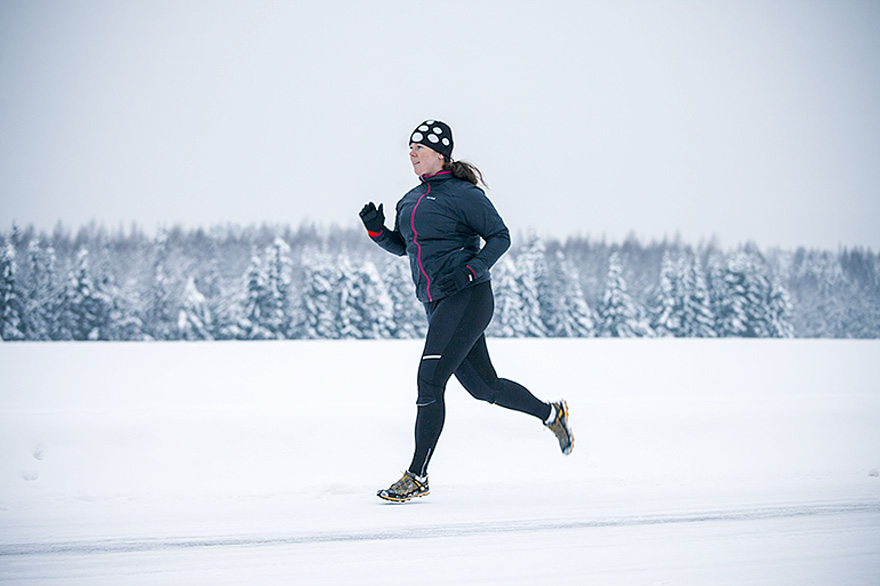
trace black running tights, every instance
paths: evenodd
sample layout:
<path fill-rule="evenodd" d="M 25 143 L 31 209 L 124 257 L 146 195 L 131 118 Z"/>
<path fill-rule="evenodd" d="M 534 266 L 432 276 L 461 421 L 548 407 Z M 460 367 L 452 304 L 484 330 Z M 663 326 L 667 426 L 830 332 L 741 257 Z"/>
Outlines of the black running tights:
<path fill-rule="evenodd" d="M 444 395 L 447 382 L 453 374 L 473 397 L 546 420 L 550 413 L 550 406 L 536 398 L 531 392 L 518 383 L 498 377 L 489 357 L 484 332 L 490 321 L 494 310 L 494 300 L 490 282 L 485 282 L 465 289 L 453 295 L 425 305 L 429 324 L 423 353 L 418 371 L 418 409 L 415 430 L 415 451 L 409 470 L 413 474 L 424 475 L 442 430 L 445 417 Z"/>

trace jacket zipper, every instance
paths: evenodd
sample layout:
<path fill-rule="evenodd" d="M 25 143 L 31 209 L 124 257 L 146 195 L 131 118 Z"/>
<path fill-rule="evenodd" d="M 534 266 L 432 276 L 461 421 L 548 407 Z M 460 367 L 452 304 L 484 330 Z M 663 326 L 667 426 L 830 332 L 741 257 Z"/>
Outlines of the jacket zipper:
<path fill-rule="evenodd" d="M 426 196 L 430 193 L 431 189 L 430 183 L 426 181 L 427 189 L 425 193 L 421 196 L 420 196 L 415 205 L 411 217 L 411 226 L 413 233 L 413 241 L 416 245 L 417 249 L 417 262 L 420 270 L 426 281 L 426 293 L 429 302 L 433 301 L 430 291 L 430 280 L 422 265 L 421 258 L 421 247 L 418 241 L 418 237 L 415 225 L 415 217 L 416 211 L 422 200 Z"/>

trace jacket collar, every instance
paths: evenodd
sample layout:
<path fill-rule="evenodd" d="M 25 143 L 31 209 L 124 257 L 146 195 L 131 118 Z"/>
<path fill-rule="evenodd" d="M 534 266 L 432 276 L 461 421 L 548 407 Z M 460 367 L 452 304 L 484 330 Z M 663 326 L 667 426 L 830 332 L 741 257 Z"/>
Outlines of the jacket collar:
<path fill-rule="evenodd" d="M 453 178 L 452 172 L 448 170 L 444 170 L 432 175 L 426 175 L 420 176 L 421 183 L 435 183 L 447 180 Z"/>

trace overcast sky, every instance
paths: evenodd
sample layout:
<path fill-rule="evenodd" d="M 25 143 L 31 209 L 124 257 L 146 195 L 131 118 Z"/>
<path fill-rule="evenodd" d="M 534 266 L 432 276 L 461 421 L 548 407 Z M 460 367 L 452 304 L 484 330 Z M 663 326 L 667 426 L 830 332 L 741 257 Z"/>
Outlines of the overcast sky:
<path fill-rule="evenodd" d="M 724 247 L 752 240 L 762 246 L 867 246 L 880 251 L 880 1 L 595 1 L 485 1 L 415 2 L 332 0 L 287 2 L 163 0 L 0 0 L 0 230 L 8 231 L 14 222 L 49 230 L 60 220 L 74 228 L 93 219 L 111 228 L 137 223 L 150 234 L 160 225 L 209 226 L 221 223 L 355 224 L 364 201 L 384 202 L 388 210 L 416 181 L 408 161 L 408 135 L 423 118 L 439 118 L 453 126 L 456 157 L 478 163 L 490 184 L 489 193 L 514 235 L 530 230 L 557 238 L 578 234 L 620 242 L 632 233 L 645 240 L 680 236 L 693 245 L 715 236 Z"/>

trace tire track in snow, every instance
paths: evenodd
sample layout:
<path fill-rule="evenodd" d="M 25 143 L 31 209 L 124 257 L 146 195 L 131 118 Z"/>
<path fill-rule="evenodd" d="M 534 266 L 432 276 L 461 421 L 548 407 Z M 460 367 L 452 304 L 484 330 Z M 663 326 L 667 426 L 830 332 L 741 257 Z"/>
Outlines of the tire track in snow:
<path fill-rule="evenodd" d="M 8 544 L 0 545 L 0 557 L 21 556 L 106 554 L 185 550 L 204 548 L 241 548 L 283 546 L 305 544 L 447 538 L 509 533 L 631 527 L 719 522 L 739 522 L 859 514 L 880 514 L 880 501 L 868 503 L 824 504 L 764 507 L 734 510 L 646 515 L 587 520 L 577 519 L 566 520 L 558 519 L 515 521 L 496 521 L 415 527 L 400 527 L 369 531 L 343 531 L 311 532 L 287 536 L 269 537 L 238 536 L 193 538 L 115 539 L 85 541 Z"/>

